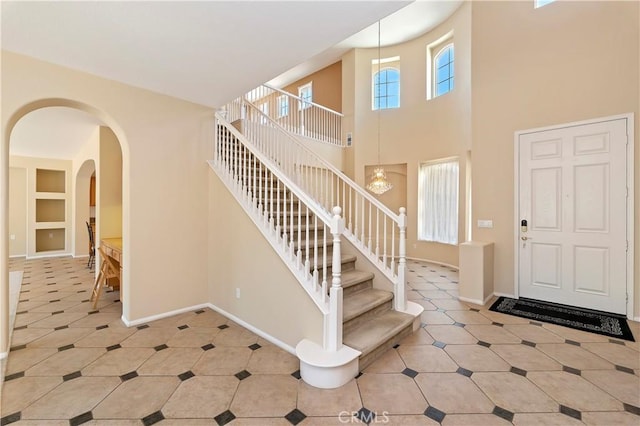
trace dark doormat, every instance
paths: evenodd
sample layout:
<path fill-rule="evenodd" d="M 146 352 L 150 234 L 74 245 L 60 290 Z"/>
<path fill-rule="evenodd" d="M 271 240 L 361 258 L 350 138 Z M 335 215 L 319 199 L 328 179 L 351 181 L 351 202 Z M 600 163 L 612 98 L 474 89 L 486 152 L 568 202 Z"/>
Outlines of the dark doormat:
<path fill-rule="evenodd" d="M 614 314 L 581 308 L 524 298 L 516 299 L 501 297 L 489 308 L 493 311 L 539 321 L 547 322 L 580 330 L 604 335 L 630 341 L 635 341 L 626 319 L 623 315 Z"/>

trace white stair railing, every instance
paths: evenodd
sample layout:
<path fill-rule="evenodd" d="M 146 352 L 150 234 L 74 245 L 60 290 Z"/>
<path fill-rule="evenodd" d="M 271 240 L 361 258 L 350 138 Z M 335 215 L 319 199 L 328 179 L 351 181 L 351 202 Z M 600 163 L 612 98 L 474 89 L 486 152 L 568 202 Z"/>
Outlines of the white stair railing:
<path fill-rule="evenodd" d="M 341 260 L 340 238 L 344 225 L 340 207 L 333 207 L 330 212 L 321 208 L 298 187 L 242 134 L 220 115 L 216 114 L 216 133 L 214 159 L 209 162 L 211 166 L 282 258 L 324 315 L 324 348 L 328 351 L 339 351 L 342 347 L 342 311 Z M 331 282 L 328 288 L 329 268 L 331 268 Z"/>
<path fill-rule="evenodd" d="M 252 112 L 242 107 L 244 101 L 252 103 L 265 115 L 279 124 L 290 133 L 310 138 L 336 146 L 345 146 L 342 140 L 342 124 L 343 114 L 312 102 L 306 101 L 299 97 L 287 92 L 266 85 L 262 85 L 229 104 L 227 110 L 227 118 L 230 123 L 245 117 Z M 265 121 L 259 116 L 252 119 Z"/>
<path fill-rule="evenodd" d="M 397 215 L 334 166 L 304 146 L 279 123 L 273 120 L 258 107 L 245 97 L 237 99 L 227 106 L 225 113 L 230 116 L 230 121 L 240 120 L 241 131 L 253 145 L 276 165 L 293 182 L 329 214 L 335 205 L 342 206 L 343 217 L 346 223 L 344 234 L 394 285 L 394 310 L 407 311 L 406 278 L 406 209 L 402 207 Z"/>

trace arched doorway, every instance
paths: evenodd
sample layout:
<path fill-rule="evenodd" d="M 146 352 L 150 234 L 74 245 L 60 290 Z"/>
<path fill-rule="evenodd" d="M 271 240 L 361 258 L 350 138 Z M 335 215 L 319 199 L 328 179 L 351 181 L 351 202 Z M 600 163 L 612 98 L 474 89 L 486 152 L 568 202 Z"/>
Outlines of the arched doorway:
<path fill-rule="evenodd" d="M 58 99 L 43 99 L 26 104 L 11 115 L 6 123 L 2 137 L 1 164 L 3 172 L 0 176 L 0 185 L 3 189 L 0 199 L 0 210 L 6 218 L 9 208 L 10 200 L 6 190 L 8 188 L 10 161 L 10 149 L 12 134 L 20 120 L 32 112 L 49 108 L 64 107 L 82 111 L 96 118 L 99 124 L 98 129 L 99 138 L 103 136 L 109 139 L 112 152 L 117 151 L 117 155 L 112 155 L 109 160 L 113 161 L 115 157 L 119 163 L 119 176 L 114 190 L 106 191 L 111 193 L 109 208 L 113 211 L 114 192 L 119 198 L 119 211 L 116 218 L 108 221 L 110 233 L 118 232 L 124 241 L 128 239 L 128 200 L 124 194 L 128 194 L 128 187 L 122 182 L 128 182 L 128 147 L 122 128 L 107 114 L 90 105 L 72 100 Z M 78 183 L 85 182 L 88 173 L 96 170 L 99 175 L 101 155 L 99 142 L 96 156 L 86 155 L 86 159 L 81 155 L 75 159 L 76 163 L 68 173 L 72 182 L 66 185 L 72 193 L 59 198 L 64 200 L 64 230 L 69 232 L 70 236 L 65 233 L 63 248 L 54 247 L 54 252 L 71 255 L 76 254 L 82 245 L 78 240 L 82 230 L 87 235 L 86 224 L 81 220 L 87 213 L 80 214 L 76 207 L 78 200 L 75 193 L 80 190 Z M 5 246 L 0 257 L 0 269 L 3 273 L 0 277 L 0 347 L 0 358 L 4 357 L 9 346 L 9 311 L 8 252 Z M 9 236 L 8 223 L 4 220 L 0 225 L 0 238 L 7 242 Z M 127 274 L 125 266 L 121 279 L 121 292 L 127 292 Z M 129 311 L 127 303 L 123 302 L 123 316 Z M 123 267 L 127 262 L 126 254 L 123 258 Z M 97 210 L 96 217 L 101 214 Z M 35 245 L 36 237 L 31 245 Z"/>

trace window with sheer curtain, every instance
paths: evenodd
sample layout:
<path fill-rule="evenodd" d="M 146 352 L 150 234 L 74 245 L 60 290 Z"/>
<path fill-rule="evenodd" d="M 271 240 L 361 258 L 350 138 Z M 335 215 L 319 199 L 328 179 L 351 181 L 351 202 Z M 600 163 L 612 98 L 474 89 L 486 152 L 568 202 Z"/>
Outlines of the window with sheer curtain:
<path fill-rule="evenodd" d="M 457 159 L 449 159 L 441 161 L 421 164 L 419 170 L 418 201 L 418 240 L 438 242 L 448 244 L 458 244 L 458 205 L 459 183 L 459 164 Z"/>

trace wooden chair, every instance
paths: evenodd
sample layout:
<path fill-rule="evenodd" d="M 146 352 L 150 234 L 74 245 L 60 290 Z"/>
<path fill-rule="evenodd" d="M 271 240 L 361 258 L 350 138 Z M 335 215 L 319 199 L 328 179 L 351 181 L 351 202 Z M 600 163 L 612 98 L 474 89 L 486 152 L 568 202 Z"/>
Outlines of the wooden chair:
<path fill-rule="evenodd" d="M 92 269 L 95 263 L 95 243 L 93 229 L 89 223 L 90 222 L 86 222 L 87 227 L 89 236 L 89 259 L 87 265 L 88 268 Z"/>
<path fill-rule="evenodd" d="M 96 308 L 102 289 L 106 284 L 108 279 L 113 278 L 120 278 L 120 269 L 108 255 L 104 251 L 102 247 L 98 247 L 98 250 L 102 259 L 101 267 L 95 282 L 90 300 L 93 301 L 93 309 Z M 119 288 L 118 284 L 117 288 Z"/>

